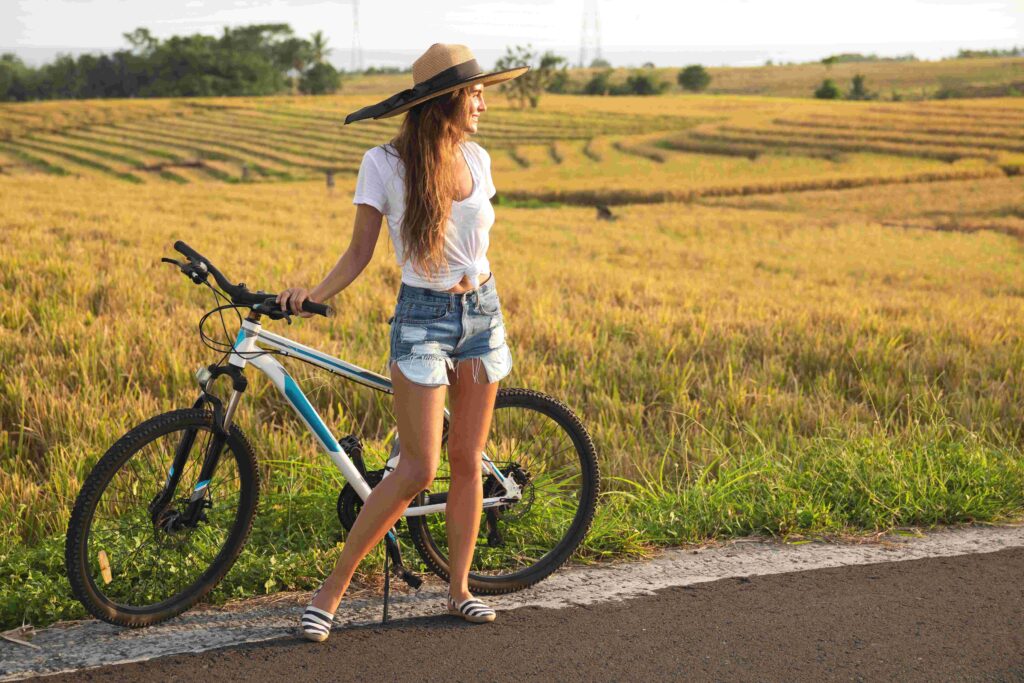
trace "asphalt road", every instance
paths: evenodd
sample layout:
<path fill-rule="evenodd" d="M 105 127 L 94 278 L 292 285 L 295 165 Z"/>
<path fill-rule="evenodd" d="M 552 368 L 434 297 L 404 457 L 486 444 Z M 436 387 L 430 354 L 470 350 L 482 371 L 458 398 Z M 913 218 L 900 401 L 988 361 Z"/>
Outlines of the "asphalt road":
<path fill-rule="evenodd" d="M 630 600 L 556 609 L 526 607 L 499 613 L 495 623 L 473 626 L 447 614 L 434 616 L 395 621 L 386 626 L 337 628 L 324 644 L 290 638 L 47 677 L 46 681 L 160 681 L 205 679 L 211 681 L 471 681 L 755 681 L 888 680 L 911 681 L 1024 681 L 1024 547 L 999 552 L 834 568 L 733 579 L 668 588 Z"/>

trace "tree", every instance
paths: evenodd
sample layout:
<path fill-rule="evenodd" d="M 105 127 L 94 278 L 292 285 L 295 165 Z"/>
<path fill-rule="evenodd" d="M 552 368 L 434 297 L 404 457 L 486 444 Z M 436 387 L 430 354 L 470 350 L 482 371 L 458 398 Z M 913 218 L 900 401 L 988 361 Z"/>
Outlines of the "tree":
<path fill-rule="evenodd" d="M 225 27 L 224 31 L 219 43 L 223 49 L 257 54 L 270 61 L 282 71 L 291 68 L 290 54 L 282 54 L 280 47 L 285 40 L 293 36 L 293 31 L 288 24 L 257 24 L 253 25 L 231 28 Z"/>
<path fill-rule="evenodd" d="M 308 41 L 295 37 L 290 37 L 280 43 L 277 47 L 281 60 L 287 64 L 294 73 L 290 73 L 293 94 L 297 93 L 299 79 L 301 78 L 310 62 L 314 60 L 312 47 Z"/>
<path fill-rule="evenodd" d="M 327 48 L 328 40 L 324 35 L 322 31 L 318 31 L 311 34 L 310 49 L 312 59 L 315 64 L 322 64 L 325 58 L 332 50 Z"/>
<path fill-rule="evenodd" d="M 495 69 L 499 71 L 530 65 L 530 70 L 518 77 L 499 84 L 499 91 L 505 93 L 510 103 L 516 103 L 521 109 L 527 107 L 536 108 L 542 92 L 546 90 L 554 78 L 557 68 L 567 66 L 567 60 L 550 51 L 546 52 L 538 58 L 531 45 L 524 46 L 506 47 L 506 54 L 496 62 Z"/>
<path fill-rule="evenodd" d="M 841 93 L 838 87 L 832 79 L 825 79 L 819 88 L 814 92 L 814 96 L 819 99 L 838 99 L 841 97 Z"/>
<path fill-rule="evenodd" d="M 299 84 L 299 89 L 301 93 L 315 95 L 333 93 L 340 89 L 341 85 L 340 75 L 334 67 L 327 63 L 316 63 L 303 74 Z"/>
<path fill-rule="evenodd" d="M 701 64 L 687 66 L 678 73 L 677 80 L 678 84 L 684 89 L 696 92 L 706 89 L 711 81 L 711 77 Z"/>
<path fill-rule="evenodd" d="M 31 81 L 33 73 L 15 53 L 4 53 L 0 58 L 0 101 L 25 101 L 35 97 L 34 87 Z"/>
<path fill-rule="evenodd" d="M 609 61 L 605 59 L 600 57 L 595 57 L 591 62 L 589 66 L 591 68 L 609 69 L 612 66 Z"/>
<path fill-rule="evenodd" d="M 59 54 L 52 63 L 44 65 L 39 71 L 37 78 L 39 88 L 57 99 L 73 99 L 77 97 L 79 74 L 76 61 L 70 54 Z"/>
<path fill-rule="evenodd" d="M 145 28 L 141 27 L 130 33 L 126 33 L 122 34 L 126 41 L 132 46 L 134 53 L 144 57 L 151 56 L 159 44 L 159 40 L 151 35 L 150 31 Z"/>
<path fill-rule="evenodd" d="M 874 99 L 874 96 L 868 92 L 864 84 L 865 82 L 865 76 L 862 74 L 856 74 L 852 79 L 851 89 L 849 91 L 847 95 L 847 99 L 854 100 L 867 100 Z"/>

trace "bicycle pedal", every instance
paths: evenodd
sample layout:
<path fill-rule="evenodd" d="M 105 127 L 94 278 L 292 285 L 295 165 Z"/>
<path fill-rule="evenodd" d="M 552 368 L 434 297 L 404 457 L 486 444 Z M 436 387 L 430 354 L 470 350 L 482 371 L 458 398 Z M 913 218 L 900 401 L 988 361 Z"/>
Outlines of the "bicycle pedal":
<path fill-rule="evenodd" d="M 400 576 L 409 586 L 418 592 L 423 583 L 423 579 L 407 570 L 403 570 Z"/>

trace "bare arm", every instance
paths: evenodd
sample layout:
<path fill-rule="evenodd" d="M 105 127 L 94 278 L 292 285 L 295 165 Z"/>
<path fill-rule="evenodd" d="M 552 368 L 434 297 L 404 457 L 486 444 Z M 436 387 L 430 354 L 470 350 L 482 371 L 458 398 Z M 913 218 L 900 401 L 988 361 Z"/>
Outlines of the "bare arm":
<path fill-rule="evenodd" d="M 321 303 L 331 298 L 344 289 L 363 271 L 371 259 L 378 239 L 383 217 L 377 209 L 367 204 L 358 204 L 352 237 L 349 247 L 322 281 L 310 291 L 300 287 L 288 288 L 280 293 L 277 300 L 280 305 L 303 317 L 308 317 L 312 314 L 300 312 L 301 302 L 307 298 L 315 302 Z"/>

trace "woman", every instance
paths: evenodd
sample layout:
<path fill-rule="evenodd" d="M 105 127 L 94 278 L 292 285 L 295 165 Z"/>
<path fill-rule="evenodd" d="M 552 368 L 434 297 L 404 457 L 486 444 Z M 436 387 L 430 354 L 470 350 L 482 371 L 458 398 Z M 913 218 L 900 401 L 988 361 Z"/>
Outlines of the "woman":
<path fill-rule="evenodd" d="M 302 633 L 308 640 L 323 641 L 328 637 L 333 615 L 360 561 L 384 537 L 417 494 L 431 485 L 439 463 L 446 386 L 451 386 L 451 421 L 447 443 L 451 475 L 446 511 L 450 566 L 448 611 L 474 623 L 493 621 L 496 613 L 469 593 L 468 578 L 482 511 L 481 453 L 487 440 L 498 383 L 511 370 L 512 360 L 505 338 L 500 303 L 486 255 L 494 213 L 489 198 L 495 194 L 487 151 L 466 137 L 476 132 L 480 114 L 486 110 L 483 87 L 525 74 L 528 67 L 484 74 L 467 46 L 434 43 L 413 65 L 414 87 L 347 116 L 346 123 L 368 118 L 387 118 L 407 111 L 397 136 L 388 144 L 371 149 L 363 156 L 353 201 L 357 208 L 352 243 L 329 274 L 314 289 L 288 288 L 277 297 L 279 303 L 299 316 L 303 299 L 325 302 L 352 282 L 372 258 L 384 214 L 403 275 L 391 328 L 389 362 L 401 452 L 400 464 L 372 490 L 347 538 L 335 568 L 318 589 L 302 617 Z"/>

